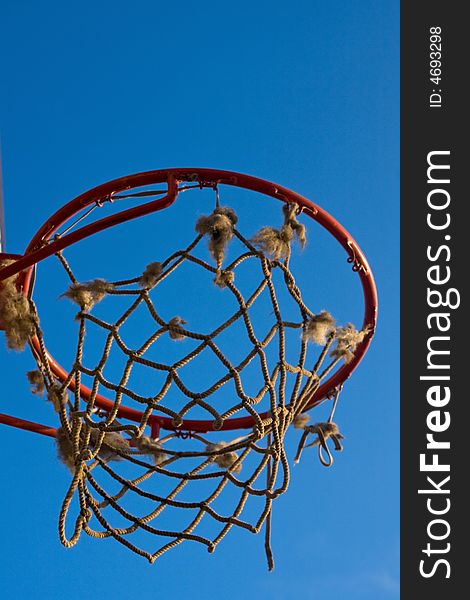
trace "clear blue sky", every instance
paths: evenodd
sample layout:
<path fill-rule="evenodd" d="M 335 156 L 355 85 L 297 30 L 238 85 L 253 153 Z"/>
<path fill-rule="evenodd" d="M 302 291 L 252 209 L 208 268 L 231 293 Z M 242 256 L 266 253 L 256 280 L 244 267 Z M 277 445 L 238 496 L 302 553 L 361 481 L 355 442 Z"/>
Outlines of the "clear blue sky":
<path fill-rule="evenodd" d="M 4 450 L 0 573 L 4 598 L 78 598 L 176 597 L 206 598 L 211 594 L 230 599 L 255 595 L 261 600 L 288 600 L 297 596 L 309 599 L 385 600 L 398 598 L 399 525 L 398 274 L 399 162 L 399 2 L 358 0 L 278 2 L 121 2 L 40 2 L 3 0 L 0 16 L 2 57 L 0 107 L 8 250 L 21 253 L 39 225 L 60 205 L 96 184 L 130 173 L 164 167 L 194 165 L 242 171 L 278 182 L 306 195 L 329 211 L 352 233 L 368 256 L 376 277 L 380 298 L 379 326 L 371 350 L 345 388 L 337 416 L 346 437 L 344 450 L 329 471 L 319 465 L 314 452 L 307 451 L 294 471 L 290 490 L 275 503 L 273 529 L 276 571 L 267 573 L 261 537 L 239 532 L 227 537 L 212 556 L 199 546 L 184 544 L 152 566 L 117 545 L 83 538 L 72 551 L 61 547 L 56 531 L 57 513 L 69 478 L 50 439 L 1 427 Z M 29 393 L 24 373 L 34 367 L 31 357 L 5 351 L 0 352 L 2 380 L 1 411 L 54 424 L 54 415 Z M 351 297 L 340 288 L 332 289 L 339 313 L 347 315 Z M 160 230 L 157 239 L 164 244 L 166 233 Z"/>

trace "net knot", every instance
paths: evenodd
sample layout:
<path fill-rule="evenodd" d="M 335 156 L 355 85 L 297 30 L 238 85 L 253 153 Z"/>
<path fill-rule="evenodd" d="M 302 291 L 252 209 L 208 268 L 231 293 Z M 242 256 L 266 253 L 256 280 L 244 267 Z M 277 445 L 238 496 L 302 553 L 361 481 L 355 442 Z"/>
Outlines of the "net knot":
<path fill-rule="evenodd" d="M 222 429 L 224 422 L 224 421 L 220 416 L 215 418 L 212 425 L 214 430 L 218 431 L 218 430 Z"/>
<path fill-rule="evenodd" d="M 326 311 L 322 311 L 317 315 L 315 315 L 306 321 L 304 325 L 303 336 L 304 341 L 309 341 L 322 346 L 326 344 L 327 338 L 335 329 L 335 320 L 330 313 Z"/>
<path fill-rule="evenodd" d="M 63 293 L 61 297 L 65 297 L 79 305 L 83 312 L 88 312 L 110 292 L 115 287 L 103 279 L 96 279 L 85 283 L 80 283 L 76 282 L 69 286 L 68 290 Z"/>
<path fill-rule="evenodd" d="M 363 329 L 358 331 L 352 323 L 348 323 L 346 326 L 339 328 L 336 332 L 336 345 L 329 355 L 336 359 L 343 359 L 345 363 L 349 363 L 353 358 L 358 345 L 363 342 L 366 336 L 370 333 L 371 329 L 370 327 L 366 327 Z"/>
<path fill-rule="evenodd" d="M 172 425 L 175 427 L 181 427 L 181 426 L 183 423 L 183 418 L 179 415 L 175 415 L 172 419 Z M 174 432 L 177 433 L 179 432 Z"/>
<path fill-rule="evenodd" d="M 139 280 L 139 284 L 142 288 L 149 289 L 153 287 L 156 283 L 162 272 L 162 267 L 161 263 L 157 262 L 152 262 L 147 265 L 142 275 Z"/>
<path fill-rule="evenodd" d="M 179 316 L 175 316 L 170 320 L 168 324 L 169 334 L 171 339 L 180 341 L 186 338 L 186 336 L 183 332 L 180 326 L 186 324 L 187 322 Z"/>
<path fill-rule="evenodd" d="M 234 272 L 229 270 L 223 270 L 219 269 L 216 273 L 214 280 L 213 280 L 216 285 L 222 289 L 226 287 L 229 283 L 233 283 L 235 278 Z"/>
<path fill-rule="evenodd" d="M 285 220 L 283 229 L 285 228 L 289 228 L 297 238 L 303 250 L 307 241 L 306 236 L 306 230 L 305 225 L 298 222 L 297 218 L 298 210 L 298 206 L 294 203 L 288 203 L 283 205 L 283 211 Z"/>
<path fill-rule="evenodd" d="M 219 269 L 222 264 L 228 244 L 234 236 L 234 227 L 238 221 L 238 217 L 233 209 L 229 207 L 217 207 L 212 214 L 205 216 L 201 216 L 196 223 L 196 230 L 199 234 L 204 235 L 209 237 L 209 250 L 217 264 Z"/>
<path fill-rule="evenodd" d="M 220 451 L 230 444 L 221 441 L 216 443 L 209 443 L 206 447 L 206 452 L 212 454 L 214 462 L 221 468 L 229 469 L 235 473 L 239 473 L 242 468 L 241 462 L 237 462 L 239 458 L 237 453 L 233 451 L 230 451 L 222 453 Z M 213 454 L 213 453 L 219 452 L 217 454 Z"/>
<path fill-rule="evenodd" d="M 80 516 L 82 523 L 86 524 L 87 523 L 91 520 L 93 514 L 90 508 L 86 507 L 86 508 L 81 510 L 80 512 Z"/>
<path fill-rule="evenodd" d="M 296 216 L 297 204 L 285 204 L 283 207 L 284 219 L 284 223 L 280 229 L 268 226 L 261 228 L 251 240 L 264 254 L 271 256 L 274 260 L 287 259 L 290 253 L 290 246 L 295 237 L 300 243 L 303 250 L 306 243 L 306 230 L 304 225 L 298 222 Z"/>
<path fill-rule="evenodd" d="M 79 462 L 83 461 L 85 462 L 91 460 L 93 457 L 93 452 L 90 450 L 92 449 L 87 448 L 80 454 L 78 458 Z"/>

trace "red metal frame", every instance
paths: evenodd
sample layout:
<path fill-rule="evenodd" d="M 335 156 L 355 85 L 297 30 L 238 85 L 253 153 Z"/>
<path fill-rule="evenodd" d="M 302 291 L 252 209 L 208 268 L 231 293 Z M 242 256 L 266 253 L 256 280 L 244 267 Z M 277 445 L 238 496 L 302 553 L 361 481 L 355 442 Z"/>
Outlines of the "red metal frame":
<path fill-rule="evenodd" d="M 51 437 L 56 437 L 56 428 L 29 421 L 15 417 L 0 413 L 0 423 L 17 428 L 32 432 L 37 433 Z"/>
<path fill-rule="evenodd" d="M 192 182 L 204 187 L 215 187 L 219 184 L 229 185 L 251 190 L 285 202 L 296 203 L 302 211 L 330 232 L 346 251 L 353 270 L 358 273 L 364 293 L 364 318 L 363 327 L 370 327 L 371 331 L 357 349 L 351 362 L 345 364 L 320 386 L 309 401 L 308 409 L 317 404 L 352 374 L 366 353 L 374 332 L 377 315 L 377 292 L 372 272 L 364 255 L 350 234 L 328 213 L 306 198 L 282 186 L 251 176 L 230 171 L 195 168 L 153 170 L 128 176 L 106 183 L 84 193 L 67 204 L 48 219 L 31 240 L 23 256 L 13 264 L 0 270 L 0 281 L 22 271 L 22 289 L 25 295 L 30 292 L 34 265 L 40 261 L 67 247 L 107 228 L 169 207 L 178 198 L 178 182 Z M 167 182 L 168 190 L 164 197 L 117 213 L 80 228 L 55 240 L 50 241 L 61 226 L 88 206 L 108 200 L 115 194 L 139 187 Z M 185 420 L 178 430 L 201 432 L 213 430 L 211 420 Z M 227 420 L 221 429 L 228 430 L 250 428 L 253 424 L 253 417 L 247 416 Z M 160 428 L 175 430 L 170 418 L 152 415 L 148 421 L 156 438 Z M 119 410 L 119 417 L 139 423 L 142 412 L 122 405 Z M 63 382 L 69 375 L 52 356 L 47 354 L 53 374 Z M 17 427 L 44 433 L 43 428 L 50 432 L 50 428 L 25 421 L 16 418 Z M 114 402 L 97 394 L 96 405 L 108 412 L 112 407 Z M 92 390 L 82 385 L 79 390 L 83 399 L 88 399 Z M 14 418 L 0 415 L 0 423 L 13 425 Z M 33 351 L 39 352 L 39 343 L 37 338 L 32 338 Z M 69 387 L 74 390 L 74 381 Z"/>

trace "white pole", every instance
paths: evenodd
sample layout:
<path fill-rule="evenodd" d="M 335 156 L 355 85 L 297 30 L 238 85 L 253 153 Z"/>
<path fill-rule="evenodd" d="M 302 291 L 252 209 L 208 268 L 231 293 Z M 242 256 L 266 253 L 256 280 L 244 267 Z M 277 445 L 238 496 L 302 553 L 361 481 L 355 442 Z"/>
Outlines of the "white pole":
<path fill-rule="evenodd" d="M 0 252 L 6 252 L 5 222 L 4 208 L 3 187 L 2 167 L 2 163 L 1 142 L 0 143 Z"/>

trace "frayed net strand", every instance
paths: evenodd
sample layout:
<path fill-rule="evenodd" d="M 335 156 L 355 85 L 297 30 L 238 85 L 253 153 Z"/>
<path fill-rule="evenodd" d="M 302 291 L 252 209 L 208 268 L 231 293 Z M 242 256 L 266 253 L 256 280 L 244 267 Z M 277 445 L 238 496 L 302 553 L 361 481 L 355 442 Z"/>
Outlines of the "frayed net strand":
<path fill-rule="evenodd" d="M 303 334 L 303 339 L 306 341 L 310 341 L 319 345 L 325 345 L 328 337 L 335 329 L 335 320 L 330 313 L 326 311 L 322 311 L 310 319 L 305 324 Z"/>
<path fill-rule="evenodd" d="M 220 268 L 224 259 L 227 246 L 234 234 L 234 227 L 238 220 L 238 218 L 234 210 L 228 207 L 217 207 L 211 215 L 205 216 L 201 216 L 196 223 L 196 230 L 198 233 L 209 237 L 209 251 Z"/>

